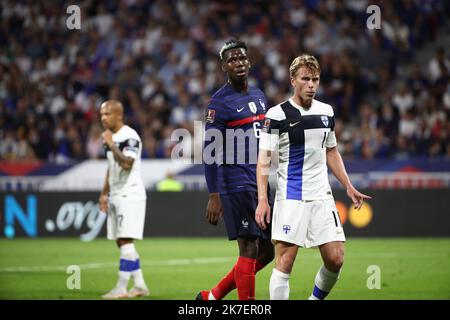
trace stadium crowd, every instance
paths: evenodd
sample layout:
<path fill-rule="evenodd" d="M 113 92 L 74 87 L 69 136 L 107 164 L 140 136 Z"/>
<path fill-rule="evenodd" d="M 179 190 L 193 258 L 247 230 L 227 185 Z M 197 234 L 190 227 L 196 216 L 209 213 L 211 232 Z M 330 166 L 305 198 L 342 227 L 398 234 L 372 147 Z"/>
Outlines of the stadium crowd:
<path fill-rule="evenodd" d="M 246 41 L 253 64 L 250 74 L 251 83 L 264 90 L 271 107 L 286 99 L 291 93 L 288 71 L 289 64 L 295 56 L 305 52 L 318 56 L 322 69 L 320 90 L 316 98 L 333 106 L 337 117 L 336 132 L 343 157 L 367 159 L 380 158 L 437 157 L 450 159 L 450 61 L 448 47 L 436 50 L 432 56 L 418 63 L 417 53 L 438 38 L 439 34 L 448 30 L 450 4 L 446 1 L 344 1 L 332 0 L 252 1 L 166 0 L 78 1 L 81 11 L 81 30 L 69 30 L 66 25 L 68 2 L 60 1 L 55 2 L 24 0 L 20 1 L 2 1 L 0 16 L 0 160 L 23 161 L 42 160 L 59 163 L 104 157 L 98 107 L 106 98 L 122 100 L 126 109 L 126 123 L 138 131 L 144 142 L 143 158 L 168 158 L 175 143 L 169 138 L 175 128 L 184 128 L 193 133 L 194 120 L 203 120 L 204 110 L 211 94 L 223 84 L 225 76 L 218 63 L 218 52 L 224 41 L 234 37 Z M 366 7 L 376 3 L 381 9 L 381 29 L 368 30 Z M 195 146 L 200 148 L 201 137 L 195 139 Z"/>

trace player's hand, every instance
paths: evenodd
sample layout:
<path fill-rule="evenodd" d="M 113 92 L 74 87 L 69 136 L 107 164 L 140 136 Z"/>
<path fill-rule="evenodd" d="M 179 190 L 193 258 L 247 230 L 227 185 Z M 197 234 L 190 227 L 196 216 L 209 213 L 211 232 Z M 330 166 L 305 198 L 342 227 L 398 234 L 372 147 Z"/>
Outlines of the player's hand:
<path fill-rule="evenodd" d="M 223 214 L 223 208 L 220 199 L 219 193 L 211 193 L 208 201 L 206 213 L 206 218 L 210 224 L 215 225 L 217 225 L 219 220 L 222 218 Z"/>
<path fill-rule="evenodd" d="M 359 210 L 361 207 L 363 203 L 364 199 L 371 199 L 371 197 L 367 195 L 361 193 L 352 186 L 351 186 L 347 188 L 347 194 L 351 199 L 354 205 L 354 209 L 355 209 Z"/>
<path fill-rule="evenodd" d="M 106 213 L 108 212 L 108 195 L 104 194 L 101 194 L 99 198 L 99 208 L 101 212 Z"/>
<path fill-rule="evenodd" d="M 265 230 L 271 219 L 271 210 L 267 200 L 260 200 L 256 209 L 255 216 L 255 220 L 260 227 L 261 229 Z"/>
<path fill-rule="evenodd" d="M 104 144 L 105 144 L 109 146 L 113 143 L 112 136 L 112 132 L 110 130 L 106 130 L 102 133 L 102 137 Z"/>

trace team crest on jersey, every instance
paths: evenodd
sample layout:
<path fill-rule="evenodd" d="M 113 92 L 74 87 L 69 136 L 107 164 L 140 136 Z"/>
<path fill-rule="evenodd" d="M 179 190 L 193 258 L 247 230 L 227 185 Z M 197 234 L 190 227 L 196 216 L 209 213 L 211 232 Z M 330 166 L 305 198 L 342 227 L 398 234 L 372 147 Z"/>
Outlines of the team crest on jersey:
<path fill-rule="evenodd" d="M 138 152 L 139 141 L 135 139 L 130 138 L 123 142 L 119 144 L 118 148 L 125 152 L 126 151 L 128 151 L 136 153 Z"/>
<path fill-rule="evenodd" d="M 322 123 L 323 123 L 325 127 L 328 127 L 329 121 L 328 122 L 328 117 L 324 115 L 321 116 Z"/>
<path fill-rule="evenodd" d="M 135 139 L 128 139 L 128 145 L 131 147 L 135 147 L 137 145 L 138 141 Z"/>
<path fill-rule="evenodd" d="M 255 103 L 253 102 L 249 102 L 248 104 L 251 111 L 251 112 L 255 114 L 257 111 L 257 107 Z"/>
<path fill-rule="evenodd" d="M 264 112 L 265 112 L 266 109 L 264 101 L 261 99 L 259 99 L 259 102 Z"/>
<path fill-rule="evenodd" d="M 211 109 L 208 109 L 206 114 L 205 121 L 208 123 L 213 123 L 215 118 L 215 110 Z"/>

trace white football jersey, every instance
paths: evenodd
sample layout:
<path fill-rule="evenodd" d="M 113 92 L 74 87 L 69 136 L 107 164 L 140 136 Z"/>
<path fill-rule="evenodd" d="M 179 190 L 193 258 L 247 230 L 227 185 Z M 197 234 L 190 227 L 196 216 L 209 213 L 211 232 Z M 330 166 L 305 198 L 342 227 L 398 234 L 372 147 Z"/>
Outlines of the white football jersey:
<path fill-rule="evenodd" d="M 112 138 L 115 144 L 125 155 L 134 159 L 132 167 L 129 171 L 123 169 L 115 159 L 112 151 L 108 149 L 106 153 L 108 163 L 110 192 L 111 196 L 122 195 L 135 199 L 146 199 L 146 194 L 144 184 L 141 175 L 141 161 L 142 143 L 140 138 L 136 131 L 125 124 L 115 133 L 113 133 Z"/>
<path fill-rule="evenodd" d="M 331 188 L 328 179 L 328 174 L 326 162 L 326 149 L 337 145 L 334 129 L 334 112 L 331 106 L 314 99 L 310 108 L 306 109 L 296 104 L 294 100 L 290 99 L 268 110 L 261 134 L 259 148 L 265 150 L 278 151 L 279 163 L 277 171 L 277 200 L 283 199 L 304 200 L 315 200 L 332 198 Z"/>

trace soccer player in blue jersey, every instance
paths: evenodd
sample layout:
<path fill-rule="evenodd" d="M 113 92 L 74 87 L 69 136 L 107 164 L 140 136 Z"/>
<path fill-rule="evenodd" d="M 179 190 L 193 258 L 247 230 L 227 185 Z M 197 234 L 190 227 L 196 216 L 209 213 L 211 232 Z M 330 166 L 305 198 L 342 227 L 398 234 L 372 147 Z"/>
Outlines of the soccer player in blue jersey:
<path fill-rule="evenodd" d="M 258 193 L 259 201 L 255 217 L 262 229 L 268 229 L 267 223 L 271 221 L 271 213 L 266 190 L 271 153 L 277 151 L 279 160 L 277 186 L 272 225 L 272 238 L 275 243 L 275 264 L 269 284 L 270 298 L 276 300 L 289 298 L 289 278 L 299 248 L 319 248 L 324 263 L 317 274 L 313 291 L 309 299 L 314 300 L 324 299 L 337 281 L 343 263 L 345 237 L 329 183 L 327 169 L 328 167 L 345 188 L 355 207 L 360 209 L 365 199 L 371 199 L 354 188 L 348 176 L 342 159 L 338 151 L 334 128 L 335 121 L 333 107 L 314 99 L 320 80 L 320 67 L 316 58 L 305 54 L 294 59 L 290 67 L 291 83 L 294 89 L 294 95 L 289 99 L 272 108 L 267 112 L 260 140 L 260 149 L 257 169 Z"/>
<path fill-rule="evenodd" d="M 220 52 L 222 69 L 228 76 L 228 82 L 213 95 L 206 111 L 205 142 L 204 147 L 205 175 L 209 192 L 209 200 L 207 206 L 206 219 L 215 226 L 223 215 L 229 240 L 237 240 L 239 251 L 239 256 L 236 263 L 229 273 L 210 291 L 201 291 L 197 296 L 197 300 L 219 300 L 236 287 L 239 300 L 253 300 L 255 296 L 255 274 L 271 261 L 274 256 L 274 250 L 270 238 L 270 230 L 262 230 L 256 223 L 254 217 L 257 204 L 256 168 L 259 134 L 266 110 L 267 101 L 262 91 L 257 88 L 248 85 L 248 74 L 251 66 L 247 53 L 247 47 L 242 41 L 230 40 L 224 44 Z M 215 153 L 209 151 L 214 144 L 219 146 Z"/>

